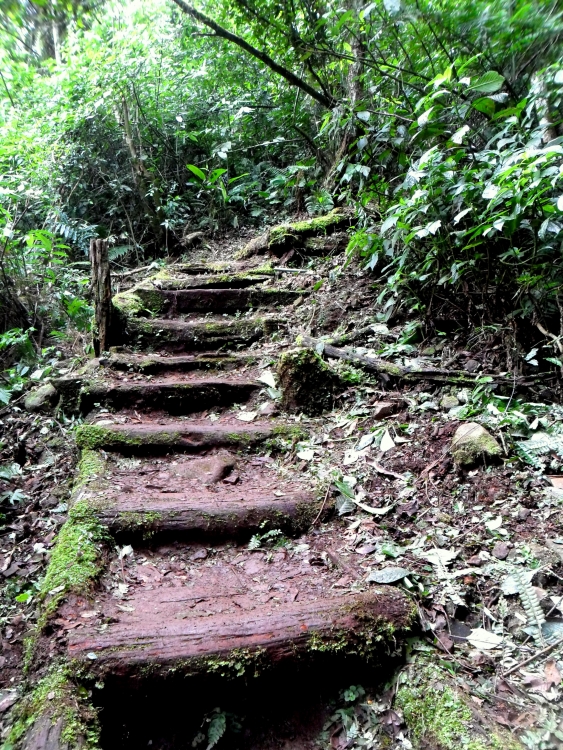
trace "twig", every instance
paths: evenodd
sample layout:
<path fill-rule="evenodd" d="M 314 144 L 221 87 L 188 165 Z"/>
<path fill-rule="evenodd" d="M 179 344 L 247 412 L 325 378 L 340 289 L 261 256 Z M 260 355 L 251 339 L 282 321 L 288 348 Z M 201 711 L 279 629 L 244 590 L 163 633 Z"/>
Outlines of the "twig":
<path fill-rule="evenodd" d="M 521 668 L 525 666 L 539 658 L 545 655 L 563 643 L 563 637 L 556 641 L 535 654 L 534 654 L 527 659 L 515 665 L 506 672 L 505 672 L 503 676 L 506 677 Z"/>
<path fill-rule="evenodd" d="M 319 520 L 320 519 L 325 507 L 329 494 L 331 485 L 329 483 L 320 509 L 316 517 L 311 524 L 313 528 Z"/>

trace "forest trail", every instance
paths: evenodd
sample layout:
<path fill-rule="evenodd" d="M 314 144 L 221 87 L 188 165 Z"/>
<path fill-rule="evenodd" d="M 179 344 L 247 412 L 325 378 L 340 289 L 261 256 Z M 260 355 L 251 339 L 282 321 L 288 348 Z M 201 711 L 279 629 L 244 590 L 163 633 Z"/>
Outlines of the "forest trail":
<path fill-rule="evenodd" d="M 58 637 L 51 640 L 51 649 L 63 647 L 67 657 L 111 685 L 124 679 L 153 682 L 163 677 L 189 676 L 193 680 L 211 675 L 238 679 L 244 692 L 244 678 L 264 671 L 269 666 L 298 660 L 309 670 L 317 657 L 340 664 L 345 654 L 380 659 L 411 626 L 413 602 L 398 588 L 342 579 L 350 570 L 333 550 L 340 543 L 335 528 L 319 529 L 319 523 L 331 515 L 334 504 L 328 493 L 322 498 L 295 465 L 281 473 L 271 455 L 292 448 L 302 432 L 296 419 L 280 417 L 267 395 L 269 365 L 279 354 L 274 334 L 292 316 L 292 302 L 308 293 L 276 288 L 274 273 L 254 273 L 247 265 L 218 270 L 183 265 L 166 280 L 152 284 L 163 317 L 135 319 L 123 344 L 101 359 L 101 375 L 81 393 L 80 408 L 86 419 L 76 436 L 83 457 L 70 508 L 87 507 L 110 537 L 105 564 L 94 597 L 69 595 L 52 618 Z M 106 730 L 102 711 L 102 747 L 135 747 L 134 741 Z M 43 745 L 32 731 L 27 748 L 54 747 L 55 723 Z M 268 543 L 300 536 L 296 553 Z"/>

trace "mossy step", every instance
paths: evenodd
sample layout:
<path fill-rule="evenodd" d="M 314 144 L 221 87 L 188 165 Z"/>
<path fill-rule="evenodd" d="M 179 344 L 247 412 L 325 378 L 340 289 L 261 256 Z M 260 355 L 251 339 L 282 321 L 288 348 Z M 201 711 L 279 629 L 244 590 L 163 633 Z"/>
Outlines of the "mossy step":
<path fill-rule="evenodd" d="M 162 291 L 161 296 L 165 306 L 156 312 L 164 312 L 168 315 L 186 312 L 233 312 L 261 308 L 269 308 L 291 304 L 301 297 L 306 296 L 309 292 L 274 289 L 185 289 L 174 291 Z M 137 294 L 143 294 L 139 290 Z"/>
<path fill-rule="evenodd" d="M 249 447 L 277 437 L 292 437 L 296 431 L 295 426 L 280 424 L 253 424 L 243 425 L 242 423 L 214 424 L 200 420 L 191 420 L 162 425 L 153 423 L 100 426 L 92 424 L 85 424 L 78 427 L 75 433 L 75 439 L 78 446 L 83 449 L 101 449 L 134 453 L 145 453 L 161 449 L 198 450 L 214 447 Z"/>
<path fill-rule="evenodd" d="M 146 320 L 129 318 L 128 326 L 130 343 L 135 343 L 138 347 L 175 352 L 216 350 L 220 348 L 229 349 L 246 346 L 279 328 L 283 324 L 280 319 L 273 316 L 254 316 L 229 319 L 220 318 L 201 320 L 170 320 L 160 319 Z"/>
<path fill-rule="evenodd" d="M 253 381 L 230 378 L 207 377 L 189 381 L 169 379 L 161 382 L 125 382 L 89 384 L 81 389 L 79 400 L 80 413 L 87 414 L 97 405 L 116 410 L 127 408 L 134 408 L 142 412 L 156 410 L 175 415 L 188 414 L 215 407 L 229 406 L 235 403 L 244 403 L 263 386 Z"/>
<path fill-rule="evenodd" d="M 240 567 L 236 572 L 222 568 L 218 576 L 207 564 L 204 578 L 192 580 L 192 585 L 173 584 L 174 575 L 162 576 L 153 557 L 151 569 L 138 567 L 140 579 L 150 580 L 150 596 L 143 586 L 130 586 L 125 606 L 107 594 L 96 606 L 100 617 L 85 620 L 82 627 L 69 632 L 67 650 L 69 659 L 86 664 L 92 672 L 122 676 L 190 675 L 216 673 L 230 677 L 255 674 L 272 663 L 312 656 L 321 652 L 362 655 L 367 658 L 384 652 L 412 625 L 414 608 L 405 594 L 396 588 L 388 586 L 374 587 L 369 592 L 339 595 L 329 591 L 311 572 L 312 586 L 299 578 L 298 601 L 294 585 L 283 576 L 291 573 L 290 565 L 271 566 L 270 574 L 260 576 L 275 587 L 275 598 L 265 596 Z M 74 614 L 79 620 L 80 612 L 77 606 Z M 99 628 L 102 621 L 108 624 L 104 629 Z"/>
<path fill-rule="evenodd" d="M 125 292 L 115 295 L 118 299 L 128 296 L 140 290 L 150 293 L 155 290 L 169 291 L 187 289 L 209 289 L 240 290 L 260 285 L 271 280 L 274 273 L 204 273 L 192 275 L 179 269 L 172 271 L 162 271 L 136 284 Z"/>
<path fill-rule="evenodd" d="M 112 352 L 109 357 L 105 357 L 100 360 L 101 365 L 114 370 L 132 372 L 140 372 L 144 374 L 155 374 L 167 372 L 188 372 L 200 370 L 211 371 L 220 371 L 236 369 L 254 364 L 258 360 L 256 356 L 243 354 L 219 356 L 213 354 L 169 356 L 165 357 L 157 355 L 145 354 L 131 354 L 120 352 Z"/>

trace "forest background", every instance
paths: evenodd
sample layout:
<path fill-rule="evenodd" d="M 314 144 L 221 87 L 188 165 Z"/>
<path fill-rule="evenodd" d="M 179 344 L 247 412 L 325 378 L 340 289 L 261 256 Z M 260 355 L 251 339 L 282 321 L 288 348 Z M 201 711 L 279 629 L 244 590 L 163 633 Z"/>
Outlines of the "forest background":
<path fill-rule="evenodd" d="M 192 6 L 180 0 L 135 0 L 127 3 L 93 0 L 0 0 L 0 350 L 4 369 L 0 400 L 7 403 L 29 378 L 47 377 L 59 344 L 88 346 L 92 312 L 88 299 L 88 248 L 91 237 L 109 238 L 114 268 L 157 262 L 184 252 L 183 238 L 202 229 L 209 237 L 250 224 L 257 228 L 299 215 L 317 216 L 340 206 L 351 206 L 354 217 L 347 254 L 372 270 L 380 292 L 374 317 L 412 319 L 435 331 L 437 318 L 477 330 L 495 326 L 514 341 L 544 340 L 529 362 L 543 369 L 560 369 L 563 346 L 563 114 L 562 12 L 554 0 L 516 1 L 388 0 L 366 3 L 355 0 L 215 0 Z"/>

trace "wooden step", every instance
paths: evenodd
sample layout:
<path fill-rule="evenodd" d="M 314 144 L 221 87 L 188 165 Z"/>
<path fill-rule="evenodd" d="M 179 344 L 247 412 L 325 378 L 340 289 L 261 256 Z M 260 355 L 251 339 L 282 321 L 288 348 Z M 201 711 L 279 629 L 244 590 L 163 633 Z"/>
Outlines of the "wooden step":
<path fill-rule="evenodd" d="M 257 289 L 215 288 L 197 289 L 193 288 L 174 291 L 166 291 L 158 292 L 163 304 L 158 313 L 170 316 L 186 312 L 232 312 L 263 308 L 271 308 L 283 305 L 290 305 L 298 299 L 308 293 L 306 292 L 274 289 Z M 137 294 L 142 297 L 142 290 L 137 290 Z M 154 295 L 154 291 L 150 293 Z"/>
<path fill-rule="evenodd" d="M 154 319 L 150 320 L 129 318 L 127 326 L 133 344 L 142 348 L 151 348 L 155 351 L 183 352 L 190 351 L 204 351 L 239 348 L 251 344 L 282 326 L 282 320 L 273 316 L 251 316 L 253 317 L 229 318 L 218 317 L 201 320 Z"/>
<path fill-rule="evenodd" d="M 300 431 L 293 425 L 265 423 L 245 424 L 237 419 L 212 423 L 208 421 L 192 419 L 188 421 L 177 421 L 167 424 L 156 423 L 95 425 L 85 424 L 78 427 L 75 433 L 76 444 L 81 448 L 100 449 L 133 453 L 144 453 L 161 448 L 167 450 L 199 450 L 215 447 L 249 447 L 277 437 L 299 435 Z"/>
<path fill-rule="evenodd" d="M 250 365 L 256 363 L 257 357 L 252 355 L 229 355 L 219 356 L 212 354 L 168 356 L 162 356 L 151 354 L 134 354 L 121 351 L 115 351 L 108 356 L 100 359 L 100 365 L 114 370 L 132 372 L 140 372 L 144 374 L 157 374 L 169 371 L 178 372 L 189 372 L 198 370 L 213 371 L 231 370 Z"/>
<path fill-rule="evenodd" d="M 157 554 L 135 552 L 123 560 L 115 560 L 103 585 L 115 593 L 100 594 L 93 605 L 82 599 L 65 605 L 59 622 L 69 626 L 67 657 L 86 663 L 94 671 L 124 675 L 219 672 L 231 676 L 249 671 L 250 675 L 273 662 L 323 652 L 359 654 L 366 657 L 382 652 L 412 625 L 416 610 L 406 595 L 396 587 L 380 586 L 358 593 L 336 593 L 333 587 L 342 573 L 312 566 L 301 553 L 288 558 L 281 550 L 273 554 L 234 550 L 208 557 L 204 547 L 200 553 L 206 559 L 197 559 L 192 548 L 176 546 Z M 85 609 L 88 617 L 80 617 Z"/>
<path fill-rule="evenodd" d="M 130 408 L 143 412 L 155 410 L 175 415 L 181 415 L 200 412 L 210 408 L 223 407 L 238 403 L 243 403 L 264 386 L 251 380 L 211 377 L 185 380 L 172 378 L 153 382 L 103 382 L 85 385 L 80 392 L 80 412 L 87 415 L 96 405 L 115 410 Z"/>
<path fill-rule="evenodd" d="M 274 528 L 293 533 L 307 529 L 322 509 L 325 517 L 333 510 L 333 502 L 321 502 L 303 480 L 283 480 L 275 469 L 274 462 L 258 458 L 238 456 L 222 449 L 204 456 L 179 455 L 130 461 L 114 455 L 104 461 L 101 453 L 96 462 L 97 472 L 94 478 L 80 494 L 81 500 L 87 500 L 103 524 L 116 533 L 133 535 L 175 533 L 199 538 L 236 537 L 249 539 L 251 534 Z"/>

